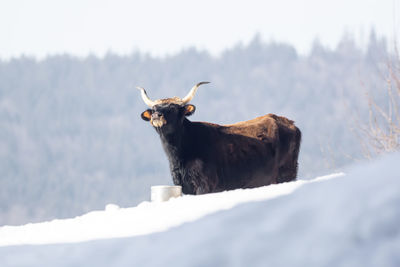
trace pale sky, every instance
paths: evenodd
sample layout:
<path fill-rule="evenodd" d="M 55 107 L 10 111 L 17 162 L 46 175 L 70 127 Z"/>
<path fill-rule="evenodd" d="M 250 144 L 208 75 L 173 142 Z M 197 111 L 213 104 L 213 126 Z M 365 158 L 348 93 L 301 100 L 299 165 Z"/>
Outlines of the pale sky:
<path fill-rule="evenodd" d="M 0 59 L 8 59 L 23 54 L 42 58 L 49 54 L 67 53 L 80 56 L 91 54 L 102 56 L 109 51 L 119 54 L 128 54 L 136 51 L 147 52 L 153 55 L 161 56 L 176 53 L 185 48 L 194 46 L 200 49 L 206 49 L 214 55 L 241 42 L 247 44 L 258 32 L 264 41 L 286 42 L 294 45 L 300 53 L 307 53 L 316 37 L 322 44 L 334 48 L 344 33 L 354 34 L 356 41 L 363 45 L 367 39 L 371 28 L 375 28 L 376 32 L 392 41 L 395 31 L 399 36 L 400 24 L 400 0 L 263 0 L 247 0 L 243 1 L 223 0 L 182 1 L 178 0 L 67 0 L 0 0 Z"/>

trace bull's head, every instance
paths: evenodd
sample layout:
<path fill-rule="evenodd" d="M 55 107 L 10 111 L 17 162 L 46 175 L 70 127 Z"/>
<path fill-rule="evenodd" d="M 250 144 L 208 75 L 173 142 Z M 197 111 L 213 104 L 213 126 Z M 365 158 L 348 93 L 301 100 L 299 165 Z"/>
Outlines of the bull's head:
<path fill-rule="evenodd" d="M 142 119 L 151 123 L 155 128 L 159 130 L 162 128 L 170 128 L 172 129 L 182 123 L 185 117 L 193 114 L 195 110 L 195 106 L 189 103 L 193 98 L 197 90 L 200 85 L 210 83 L 208 82 L 200 82 L 194 86 L 187 95 L 183 98 L 176 97 L 156 100 L 154 101 L 149 98 L 144 88 L 137 87 L 141 92 L 142 99 L 149 108 L 141 114 Z"/>

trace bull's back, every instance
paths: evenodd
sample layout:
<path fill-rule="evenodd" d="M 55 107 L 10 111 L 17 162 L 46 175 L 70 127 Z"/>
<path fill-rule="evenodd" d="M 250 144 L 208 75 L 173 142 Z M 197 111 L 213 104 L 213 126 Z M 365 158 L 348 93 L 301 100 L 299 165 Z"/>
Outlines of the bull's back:
<path fill-rule="evenodd" d="M 264 153 L 259 152 L 258 155 L 263 157 L 267 162 L 263 169 L 266 173 L 264 175 L 277 172 L 276 177 L 270 179 L 277 183 L 295 180 L 297 173 L 298 157 L 301 139 L 301 131 L 295 126 L 294 121 L 287 119 L 286 117 L 278 116 L 274 114 L 269 114 L 250 120 L 229 125 L 225 125 L 225 132 L 235 135 L 242 135 L 261 142 L 258 144 L 259 149 L 263 149 Z"/>

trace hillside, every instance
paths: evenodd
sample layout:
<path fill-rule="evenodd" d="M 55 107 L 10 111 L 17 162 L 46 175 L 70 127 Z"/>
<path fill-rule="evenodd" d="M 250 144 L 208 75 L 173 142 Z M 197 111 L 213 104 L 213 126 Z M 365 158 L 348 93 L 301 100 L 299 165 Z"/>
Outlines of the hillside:
<path fill-rule="evenodd" d="M 354 115 L 358 112 L 361 117 L 367 118 L 365 92 L 384 97 L 378 89 L 387 87 L 385 81 L 379 74 L 387 59 L 385 41 L 380 39 L 372 32 L 367 51 L 356 46 L 352 39 L 344 38 L 335 49 L 329 49 L 316 42 L 309 55 L 299 55 L 292 45 L 272 42 L 264 43 L 257 37 L 247 45 L 239 45 L 227 50 L 218 57 L 213 57 L 206 52 L 189 49 L 165 58 L 156 58 L 138 53 L 120 57 L 111 53 L 102 58 L 92 57 L 79 58 L 67 55 L 55 55 L 39 61 L 26 57 L 0 62 L 0 225 L 10 224 L 15 225 L 59 218 L 69 218 L 102 208 L 108 203 L 114 203 L 122 207 L 132 207 L 147 198 L 149 185 L 172 183 L 167 161 L 156 133 L 149 125 L 140 119 L 140 114 L 146 107 L 134 86 L 143 86 L 153 99 L 175 96 L 184 96 L 195 83 L 206 80 L 212 83 L 201 88 L 192 102 L 197 108 L 191 120 L 227 124 L 251 119 L 269 113 L 275 113 L 292 119 L 301 130 L 303 138 L 299 158 L 299 177 L 306 179 L 338 171 L 360 155 L 360 143 L 352 132 Z"/>
<path fill-rule="evenodd" d="M 338 174 L 307 181 L 300 181 L 248 190 L 238 190 L 200 196 L 187 196 L 159 204 L 145 202 L 134 208 L 122 209 L 109 204 L 105 211 L 96 211 L 77 218 L 13 227 L 0 227 L 0 267 L 23 266 L 165 266 L 166 262 L 178 266 L 355 266 L 398 266 L 400 245 L 400 189 L 399 170 L 400 154 L 392 154 L 371 163 L 364 163 L 346 171 L 346 175 Z"/>

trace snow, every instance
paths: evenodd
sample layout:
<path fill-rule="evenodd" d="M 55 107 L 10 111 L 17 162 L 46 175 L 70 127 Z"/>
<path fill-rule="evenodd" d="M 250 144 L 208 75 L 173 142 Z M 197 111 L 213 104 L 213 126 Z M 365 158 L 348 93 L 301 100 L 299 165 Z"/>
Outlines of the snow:
<path fill-rule="evenodd" d="M 133 208 L 122 209 L 115 205 L 107 205 L 104 211 L 95 211 L 76 218 L 14 227 L 6 226 L 0 228 L 0 266 L 199 266 L 387 266 L 400 266 L 400 154 L 393 154 L 374 162 L 360 165 L 346 171 L 346 175 L 337 174 L 308 181 L 299 181 L 254 189 L 238 190 L 200 196 L 186 196 L 163 203 L 144 202 Z"/>
<path fill-rule="evenodd" d="M 239 204 L 248 202 L 265 200 L 288 194 L 308 183 L 323 181 L 331 178 L 343 176 L 343 172 L 321 177 L 310 181 L 300 180 L 295 182 L 268 186 L 252 189 L 241 189 L 205 195 L 195 196 L 188 195 L 165 202 L 157 203 L 143 202 L 136 207 L 122 209 L 114 204 L 108 204 L 103 211 L 94 211 L 72 219 L 58 220 L 21 226 L 8 226 L 0 227 L 0 246 L 28 244 L 45 244 L 79 242 L 91 240 L 142 235 L 164 231 L 187 222 L 195 221 L 209 214 L 222 210 L 230 209 Z"/>

